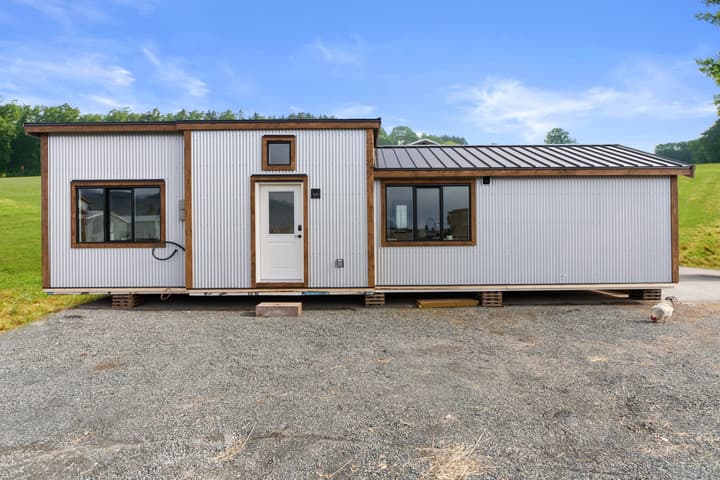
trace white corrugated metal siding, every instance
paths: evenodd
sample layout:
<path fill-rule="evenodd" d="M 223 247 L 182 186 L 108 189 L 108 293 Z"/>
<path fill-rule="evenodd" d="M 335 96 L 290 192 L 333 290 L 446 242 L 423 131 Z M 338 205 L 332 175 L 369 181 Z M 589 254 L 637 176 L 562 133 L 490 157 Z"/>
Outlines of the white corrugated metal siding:
<path fill-rule="evenodd" d="M 166 202 L 166 239 L 184 244 L 184 224 L 178 220 L 178 203 L 183 197 L 183 154 L 182 135 L 173 134 L 119 135 L 104 134 L 100 135 L 50 135 L 48 148 L 49 158 L 49 232 L 51 288 L 156 287 L 184 287 L 184 257 L 181 252 L 168 261 L 162 262 L 153 259 L 149 248 L 88 248 L 74 249 L 70 247 L 71 227 L 70 184 L 72 180 L 119 180 L 164 179 Z M 158 250 L 158 255 L 166 255 L 173 250 Z"/>
<path fill-rule="evenodd" d="M 197 131 L 192 134 L 193 289 L 251 288 L 250 227 L 250 175 L 286 174 L 307 174 L 309 188 L 321 188 L 321 199 L 309 199 L 309 227 L 305 226 L 309 241 L 309 288 L 339 288 L 362 287 L 367 285 L 367 252 L 365 130 L 274 130 L 270 131 Z M 296 135 L 296 172 L 267 172 L 261 170 L 261 138 L 267 134 Z M 345 268 L 335 268 L 335 261 L 338 257 L 344 259 Z"/>
<path fill-rule="evenodd" d="M 671 265 L 670 181 L 668 177 L 637 177 L 620 177 L 493 178 L 490 185 L 477 184 L 477 246 L 464 247 L 381 247 L 377 228 L 377 285 L 503 285 L 671 283 Z M 380 218 L 380 184 L 376 181 L 376 217 Z"/>

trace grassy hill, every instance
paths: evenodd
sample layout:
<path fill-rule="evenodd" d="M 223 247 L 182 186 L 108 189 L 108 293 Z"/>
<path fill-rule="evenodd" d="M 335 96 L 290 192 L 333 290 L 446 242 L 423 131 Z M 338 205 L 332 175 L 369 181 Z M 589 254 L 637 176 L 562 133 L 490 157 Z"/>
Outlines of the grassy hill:
<path fill-rule="evenodd" d="M 90 300 L 95 297 L 83 296 L 47 296 L 41 291 L 40 216 L 40 181 L 38 177 L 24 178 L 0 178 L 0 222 L 3 232 L 0 236 L 0 318 L 0 331 L 8 329 L 36 319 L 58 310 Z M 692 179 L 681 177 L 679 183 L 680 258 L 681 265 L 706 267 L 720 269 L 720 164 L 697 165 L 696 178 Z"/>
<path fill-rule="evenodd" d="M 95 298 L 86 296 L 46 296 L 41 289 L 40 211 L 40 177 L 27 177 L 25 178 L 0 178 L 0 224 L 3 230 L 0 239 L 0 331 L 6 330 L 44 316 L 50 313 Z"/>
<path fill-rule="evenodd" d="M 680 264 L 684 266 L 693 266 L 720 269 L 720 163 L 697 165 L 695 179 L 680 177 L 678 189 L 679 195 L 679 226 L 680 248 Z"/>

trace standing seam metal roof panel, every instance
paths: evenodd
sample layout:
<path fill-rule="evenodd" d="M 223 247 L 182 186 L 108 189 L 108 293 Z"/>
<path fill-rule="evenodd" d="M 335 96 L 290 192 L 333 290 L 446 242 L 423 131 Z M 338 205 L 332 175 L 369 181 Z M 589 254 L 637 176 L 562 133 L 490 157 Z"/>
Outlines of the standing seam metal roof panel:
<path fill-rule="evenodd" d="M 590 168 L 594 169 L 617 168 L 686 168 L 692 166 L 685 163 L 620 145 L 492 145 L 470 146 L 465 145 L 449 146 L 422 145 L 406 146 L 383 146 L 377 148 L 377 169 L 487 169 L 559 169 Z"/>

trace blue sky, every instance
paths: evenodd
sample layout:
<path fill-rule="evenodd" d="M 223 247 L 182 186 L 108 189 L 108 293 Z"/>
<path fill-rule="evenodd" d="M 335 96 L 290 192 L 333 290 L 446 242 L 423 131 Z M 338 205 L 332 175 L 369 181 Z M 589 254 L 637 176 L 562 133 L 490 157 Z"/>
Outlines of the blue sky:
<path fill-rule="evenodd" d="M 697 70 L 694 59 L 720 51 L 720 28 L 696 21 L 694 14 L 703 8 L 700 0 L 570 2 L 566 1 L 382 2 L 184 2 L 165 0 L 0 0 L 0 101 L 51 104 L 69 103 L 87 112 L 104 112 L 116 106 L 134 110 L 229 109 L 278 115 L 296 111 L 331 114 L 341 117 L 382 117 L 385 129 L 404 124 L 418 131 L 463 135 L 472 143 L 539 143 L 551 127 L 564 127 L 582 143 L 620 143 L 651 151 L 657 143 L 695 138 L 718 117 L 711 98 L 720 89 Z"/>

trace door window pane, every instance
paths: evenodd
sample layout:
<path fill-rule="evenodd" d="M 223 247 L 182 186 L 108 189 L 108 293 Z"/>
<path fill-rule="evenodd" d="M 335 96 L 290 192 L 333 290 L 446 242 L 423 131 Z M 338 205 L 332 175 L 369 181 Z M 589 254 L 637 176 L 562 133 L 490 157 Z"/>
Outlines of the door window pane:
<path fill-rule="evenodd" d="M 83 242 L 104 242 L 104 204 L 105 202 L 104 189 L 100 188 L 80 188 L 77 195 L 78 201 L 77 210 L 78 226 L 78 241 Z"/>
<path fill-rule="evenodd" d="M 268 165 L 281 166 L 290 166 L 290 142 L 282 142 L 268 142 L 267 146 L 268 150 Z"/>
<path fill-rule="evenodd" d="M 416 229 L 416 240 L 424 241 L 441 240 L 440 193 L 440 187 L 416 187 L 417 220 Z"/>
<path fill-rule="evenodd" d="M 134 227 L 135 241 L 160 241 L 160 188 L 154 187 L 149 188 L 134 188 L 135 212 L 135 223 Z"/>
<path fill-rule="evenodd" d="M 109 213 L 110 217 L 109 228 L 109 241 L 132 241 L 132 219 L 133 197 L 131 189 L 109 189 Z"/>
<path fill-rule="evenodd" d="M 444 240 L 470 240 L 470 198 L 468 186 L 443 186 L 443 215 L 445 231 L 444 236 Z"/>
<path fill-rule="evenodd" d="M 290 234 L 294 233 L 294 212 L 295 208 L 294 203 L 294 192 L 288 192 L 277 191 L 273 192 L 268 192 L 269 226 L 269 234 Z"/>
<path fill-rule="evenodd" d="M 386 189 L 386 237 L 387 241 L 413 241 L 413 221 L 414 217 L 413 208 L 413 191 L 412 187 L 398 186 L 388 186 Z"/>

